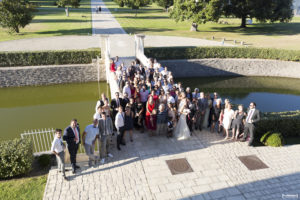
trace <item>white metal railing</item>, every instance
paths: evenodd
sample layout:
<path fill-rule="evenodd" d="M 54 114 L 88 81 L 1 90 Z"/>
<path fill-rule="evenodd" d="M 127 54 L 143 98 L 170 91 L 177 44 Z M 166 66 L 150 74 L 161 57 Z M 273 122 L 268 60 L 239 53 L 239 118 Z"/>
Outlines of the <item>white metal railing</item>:
<path fill-rule="evenodd" d="M 23 139 L 25 138 L 29 138 L 32 140 L 33 146 L 33 153 L 36 154 L 50 154 L 51 152 L 51 146 L 55 136 L 55 129 L 51 128 L 45 128 L 43 129 L 38 129 L 25 131 L 25 132 L 21 134 L 21 138 Z M 83 149 L 82 145 L 79 145 L 79 153 L 83 153 L 84 151 L 84 147 Z"/>
<path fill-rule="evenodd" d="M 25 138 L 29 138 L 32 140 L 33 144 L 33 148 L 34 154 L 39 153 L 50 153 L 51 145 L 55 135 L 55 131 L 53 128 L 49 128 L 47 129 L 38 129 L 25 131 L 25 132 L 21 134 L 21 138 L 23 139 Z"/>

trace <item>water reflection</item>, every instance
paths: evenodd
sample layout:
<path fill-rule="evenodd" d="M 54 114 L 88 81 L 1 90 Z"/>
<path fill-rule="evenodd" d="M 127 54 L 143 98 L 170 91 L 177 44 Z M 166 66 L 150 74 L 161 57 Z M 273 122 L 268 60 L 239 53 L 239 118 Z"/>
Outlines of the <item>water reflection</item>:
<path fill-rule="evenodd" d="M 235 104 L 242 104 L 248 106 L 251 101 L 255 101 L 261 111 L 268 112 L 288 111 L 300 109 L 300 79 L 265 77 L 206 77 L 202 78 L 187 78 L 177 79 L 174 81 L 178 82 L 178 81 L 182 82 L 184 86 L 191 86 L 192 90 L 197 87 L 202 91 L 211 93 L 215 91 L 219 93 L 222 98 L 229 98 Z"/>
<path fill-rule="evenodd" d="M 47 128 L 65 128 L 70 122 L 71 118 L 77 118 L 83 130 L 87 124 L 91 124 L 93 113 L 94 115 L 96 102 L 99 98 L 99 92 L 109 94 L 109 88 L 105 82 L 100 84 L 100 90 L 98 90 L 98 85 L 95 81 L 91 83 L 73 84 L 69 84 L 33 87 L 9 88 L 4 88 L 0 89 L 0 121 L 1 125 L 0 140 L 16 138 L 25 130 Z"/>

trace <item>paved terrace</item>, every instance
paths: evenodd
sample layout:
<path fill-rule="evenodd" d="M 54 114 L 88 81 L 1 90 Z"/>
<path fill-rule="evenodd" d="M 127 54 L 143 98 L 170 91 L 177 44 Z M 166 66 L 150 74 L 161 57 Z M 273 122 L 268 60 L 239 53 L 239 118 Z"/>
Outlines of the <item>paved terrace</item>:
<path fill-rule="evenodd" d="M 50 170 L 44 195 L 44 199 L 110 199 L 114 200 L 121 199 L 198 199 L 202 200 L 213 199 L 226 199 L 231 200 L 256 199 L 282 199 L 289 196 L 283 195 L 297 195 L 300 191 L 300 145 L 295 145 L 278 148 L 266 147 L 248 147 L 246 143 L 226 141 L 220 135 L 204 131 L 195 133 L 188 141 L 178 141 L 161 136 L 150 137 L 146 134 L 134 132 L 134 142 L 122 147 L 122 151 L 118 153 L 114 145 L 113 152 L 114 158 L 109 159 L 108 162 L 95 168 L 87 168 L 87 162 L 80 162 L 81 170 L 76 175 L 72 175 L 70 170 L 67 174 L 69 181 L 64 180 L 54 167 Z M 165 161 L 178 158 L 186 158 L 194 172 L 176 175 L 172 175 Z M 246 168 L 237 157 L 247 155 L 257 155 L 269 168 L 251 171 Z"/>

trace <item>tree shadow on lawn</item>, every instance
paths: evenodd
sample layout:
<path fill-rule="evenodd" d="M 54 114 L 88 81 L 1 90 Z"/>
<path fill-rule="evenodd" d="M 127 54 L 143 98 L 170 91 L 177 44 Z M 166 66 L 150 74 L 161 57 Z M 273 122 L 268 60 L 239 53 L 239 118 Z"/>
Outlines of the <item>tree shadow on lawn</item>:
<path fill-rule="evenodd" d="M 37 15 L 43 14 L 46 13 L 54 13 L 65 12 L 65 8 L 51 7 L 44 7 L 36 9 L 38 10 Z M 69 13 L 75 12 L 77 13 L 86 14 L 90 14 L 91 10 L 91 8 L 82 8 L 78 7 L 80 8 L 69 8 Z"/>
<path fill-rule="evenodd" d="M 89 18 L 85 17 L 82 17 L 82 19 L 68 19 L 70 18 L 64 19 L 37 19 L 32 20 L 31 24 L 32 23 L 80 23 L 91 22 Z M 93 20 L 93 22 L 103 22 L 108 20 Z"/>
<path fill-rule="evenodd" d="M 83 19 L 77 19 L 79 20 L 73 19 L 40 19 L 34 20 L 30 23 L 81 23 L 85 22 L 90 21 L 90 20 L 86 18 L 81 18 Z M 103 21 L 105 20 L 100 20 Z M 99 19 L 98 21 L 100 21 Z"/>
<path fill-rule="evenodd" d="M 141 16 L 137 15 L 136 17 L 134 16 L 118 16 L 117 18 L 134 19 L 169 19 L 169 17 L 165 16 Z"/>
<path fill-rule="evenodd" d="M 300 34 L 300 23 L 276 23 L 272 24 L 261 24 L 251 25 L 246 28 L 234 27 L 230 26 L 216 27 L 211 28 L 219 32 L 224 32 L 239 33 L 243 35 L 264 35 L 269 36 L 290 35 L 295 35 Z M 205 32 L 209 32 L 211 31 L 207 31 Z"/>
<path fill-rule="evenodd" d="M 160 13 L 163 11 L 160 9 L 138 9 L 137 11 L 132 9 L 128 8 L 109 8 L 110 11 L 114 14 L 135 14 L 137 12 L 138 16 L 139 14 L 154 13 Z M 114 10 L 117 9 L 117 11 Z"/>
<path fill-rule="evenodd" d="M 158 32 L 156 33 L 164 32 L 173 31 L 176 29 L 160 28 L 150 28 L 134 27 L 123 27 L 124 30 L 128 33 L 137 34 L 143 32 L 143 33 L 152 32 Z"/>
<path fill-rule="evenodd" d="M 45 31 L 37 32 L 37 34 L 41 34 L 42 35 L 47 34 L 51 34 L 52 36 L 52 34 L 56 36 L 65 35 L 87 35 L 92 33 L 92 28 L 83 28 L 81 29 L 73 29 L 67 30 L 63 29 L 61 30 Z"/>

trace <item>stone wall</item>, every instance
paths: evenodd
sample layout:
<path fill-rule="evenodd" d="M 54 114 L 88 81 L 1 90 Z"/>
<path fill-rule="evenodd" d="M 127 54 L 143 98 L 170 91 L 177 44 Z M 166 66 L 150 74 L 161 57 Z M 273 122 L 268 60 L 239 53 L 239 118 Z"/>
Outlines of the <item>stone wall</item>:
<path fill-rule="evenodd" d="M 66 83 L 83 82 L 98 81 L 98 71 L 97 66 L 95 61 L 93 64 L 66 65 L 52 66 L 40 66 L 18 67 L 12 67 L 0 68 L 0 87 L 14 87 L 34 85 L 42 85 L 57 84 Z M 106 80 L 105 75 L 105 69 L 103 65 L 101 65 L 100 74 L 100 80 L 102 81 Z"/>
<path fill-rule="evenodd" d="M 170 60 L 158 61 L 164 66 L 168 66 L 169 71 L 172 71 L 174 77 L 190 77 L 213 76 L 232 76 L 236 75 L 253 76 L 268 76 L 279 77 L 300 78 L 300 62 L 292 62 L 272 60 L 254 59 L 193 59 L 189 60 Z"/>

